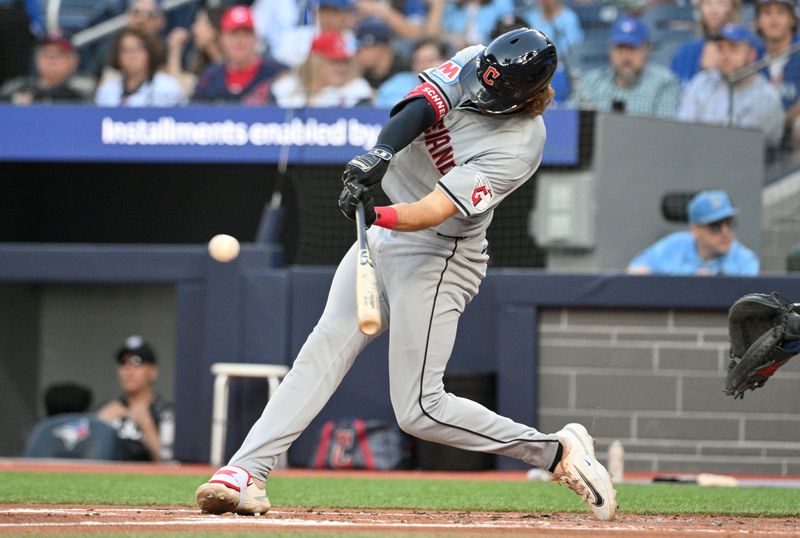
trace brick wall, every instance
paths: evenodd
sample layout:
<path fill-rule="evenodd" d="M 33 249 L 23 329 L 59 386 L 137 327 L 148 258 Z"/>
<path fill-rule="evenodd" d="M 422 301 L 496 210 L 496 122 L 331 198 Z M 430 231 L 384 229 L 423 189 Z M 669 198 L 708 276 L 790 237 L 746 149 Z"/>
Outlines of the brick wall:
<path fill-rule="evenodd" d="M 800 475 L 800 359 L 791 360 L 760 390 L 747 393 L 744 400 L 734 400 L 722 392 L 727 362 L 727 320 L 724 312 L 549 309 L 540 311 L 540 395 L 539 430 L 555 431 L 569 421 L 583 422 L 596 439 L 600 459 L 604 459 L 607 445 L 616 438 L 624 444 L 626 471 L 710 472 Z"/>

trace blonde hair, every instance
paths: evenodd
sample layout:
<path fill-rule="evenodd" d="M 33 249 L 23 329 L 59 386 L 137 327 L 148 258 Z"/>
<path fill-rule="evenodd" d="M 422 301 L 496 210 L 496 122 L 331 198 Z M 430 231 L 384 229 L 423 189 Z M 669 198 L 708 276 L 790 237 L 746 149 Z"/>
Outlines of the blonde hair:
<path fill-rule="evenodd" d="M 298 75 L 306 92 L 306 97 L 309 99 L 319 93 L 325 86 L 322 77 L 322 68 L 325 63 L 333 61 L 319 54 L 312 53 L 304 63 L 299 66 L 298 71 Z M 359 76 L 358 66 L 352 58 L 348 62 L 349 71 L 348 74 L 348 82 Z"/>

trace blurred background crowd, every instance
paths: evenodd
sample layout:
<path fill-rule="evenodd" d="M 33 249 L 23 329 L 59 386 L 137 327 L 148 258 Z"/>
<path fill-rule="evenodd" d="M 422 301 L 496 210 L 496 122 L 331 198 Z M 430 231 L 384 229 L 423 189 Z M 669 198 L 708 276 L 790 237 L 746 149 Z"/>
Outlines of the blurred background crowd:
<path fill-rule="evenodd" d="M 495 36 L 525 24 L 542 30 L 558 46 L 560 67 L 554 82 L 556 106 L 618 112 L 632 115 L 762 129 L 769 150 L 791 150 L 795 138 L 800 138 L 799 114 L 800 59 L 797 55 L 797 14 L 793 0 L 755 0 L 744 5 L 741 0 L 546 0 L 261 0 L 239 3 L 222 0 L 0 0 L 0 100 L 17 104 L 68 102 L 94 103 L 103 106 L 173 106 L 191 103 L 218 103 L 296 107 L 391 106 L 417 84 L 417 72 L 438 65 L 461 47 L 490 41 Z"/>

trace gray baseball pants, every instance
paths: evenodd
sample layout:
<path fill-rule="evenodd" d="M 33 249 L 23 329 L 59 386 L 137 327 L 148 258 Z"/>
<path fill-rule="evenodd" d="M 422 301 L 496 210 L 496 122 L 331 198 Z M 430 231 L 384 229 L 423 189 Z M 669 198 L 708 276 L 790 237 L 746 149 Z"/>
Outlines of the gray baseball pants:
<path fill-rule="evenodd" d="M 498 454 L 520 459 L 533 466 L 548 469 L 553 463 L 559 445 L 555 434 L 548 435 L 499 415 L 472 401 L 444 392 L 442 377 L 454 344 L 458 320 L 466 305 L 475 295 L 486 270 L 486 242 L 483 237 L 455 238 L 442 236 L 431 230 L 415 232 L 397 232 L 373 226 L 367 233 L 377 273 L 384 326 L 390 329 L 389 359 L 390 395 L 397 422 L 404 431 L 419 438 L 468 450 Z M 245 468 L 257 479 L 266 480 L 277 459 L 305 429 L 328 401 L 363 348 L 374 338 L 362 334 L 358 329 L 355 289 L 356 246 L 345 255 L 335 274 L 323 314 L 299 353 L 290 371 L 268 403 L 230 463 Z"/>

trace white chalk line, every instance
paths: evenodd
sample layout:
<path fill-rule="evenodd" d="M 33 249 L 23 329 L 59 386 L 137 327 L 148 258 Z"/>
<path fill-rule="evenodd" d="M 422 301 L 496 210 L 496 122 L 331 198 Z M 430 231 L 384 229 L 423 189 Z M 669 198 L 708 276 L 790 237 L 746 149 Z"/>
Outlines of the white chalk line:
<path fill-rule="evenodd" d="M 154 521 L 115 521 L 39 522 L 0 523 L 0 528 L 67 527 L 108 527 L 131 526 L 147 527 L 160 526 L 224 526 L 235 525 L 263 527 L 318 527 L 351 529 L 364 528 L 395 528 L 399 526 L 424 530 L 506 530 L 513 529 L 534 531 L 538 530 L 563 531 L 589 533 L 598 531 L 640 533 L 654 530 L 652 526 L 634 525 L 608 525 L 600 528 L 580 527 L 580 523 L 569 525 L 545 521 L 533 522 L 510 521 L 506 522 L 439 523 L 416 523 L 405 521 L 337 521 L 287 518 L 251 517 L 220 517 L 202 514 L 192 509 L 118 508 L 106 509 L 64 508 L 12 508 L 0 510 L 0 514 L 17 514 L 86 515 L 90 517 L 117 517 L 134 513 L 153 513 L 161 515 L 167 514 L 188 513 L 191 517 Z M 677 529 L 666 531 L 678 534 L 752 534 L 754 529 L 721 529 Z M 314 512 L 314 515 L 361 516 L 370 515 L 366 512 L 339 512 Z M 784 530 L 761 530 L 758 534 L 785 534 Z M 272 515 L 293 514 L 296 512 L 270 511 Z"/>
<path fill-rule="evenodd" d="M 0 528 L 63 527 L 96 527 L 137 526 L 142 527 L 165 526 L 226 526 L 233 524 L 261 527 L 315 527 L 338 528 L 354 530 L 361 528 L 411 528 L 423 530 L 526 530 L 531 532 L 554 531 L 563 531 L 587 533 L 612 532 L 643 533 L 654 529 L 638 526 L 605 526 L 601 528 L 581 527 L 548 523 L 534 525 L 519 523 L 512 524 L 482 523 L 461 524 L 433 523 L 367 522 L 361 523 L 333 521 L 318 521 L 302 519 L 267 519 L 253 520 L 249 519 L 225 520 L 209 519 L 190 519 L 146 522 L 138 521 L 107 522 L 91 521 L 68 523 L 0 523 Z M 746 534 L 753 535 L 753 531 L 743 530 L 730 531 L 711 529 L 672 529 L 659 532 L 674 532 L 678 534 Z M 776 532 L 773 534 L 786 534 Z"/>

